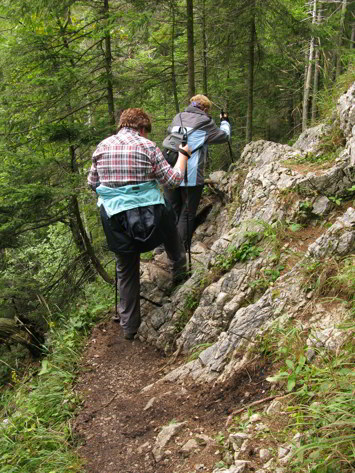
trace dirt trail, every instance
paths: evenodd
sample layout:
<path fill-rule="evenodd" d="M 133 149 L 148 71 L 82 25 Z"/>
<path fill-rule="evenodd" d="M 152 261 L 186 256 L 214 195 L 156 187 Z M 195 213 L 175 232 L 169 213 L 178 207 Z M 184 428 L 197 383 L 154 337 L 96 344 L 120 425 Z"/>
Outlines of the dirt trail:
<path fill-rule="evenodd" d="M 148 390 L 141 390 L 156 381 L 173 368 L 167 365 L 169 360 L 152 347 L 139 340 L 125 341 L 118 324 L 110 320 L 103 322 L 94 329 L 82 361 L 81 372 L 76 389 L 83 400 L 83 406 L 74 423 L 73 430 L 79 442 L 78 452 L 85 461 L 85 473 L 167 473 L 212 472 L 217 462 L 223 457 L 215 438 L 219 430 L 223 429 L 228 415 L 237 407 L 267 395 L 264 379 L 266 375 L 264 367 L 259 365 L 240 373 L 229 385 L 214 390 L 207 386 L 160 384 Z M 183 428 L 166 446 L 161 460 L 157 463 L 152 452 L 158 433 L 171 422 L 186 422 Z M 197 439 L 197 445 L 187 452 L 181 451 L 187 440 Z"/>

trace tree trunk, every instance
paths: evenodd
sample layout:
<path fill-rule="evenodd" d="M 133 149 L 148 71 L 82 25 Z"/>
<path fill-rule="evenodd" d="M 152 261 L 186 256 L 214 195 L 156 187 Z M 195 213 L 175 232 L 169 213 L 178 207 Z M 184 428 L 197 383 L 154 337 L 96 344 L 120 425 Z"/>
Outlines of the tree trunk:
<path fill-rule="evenodd" d="M 88 256 L 91 263 L 95 269 L 98 274 L 108 283 L 112 285 L 114 284 L 114 282 L 102 266 L 100 262 L 95 253 L 90 241 L 89 237 L 86 232 L 81 218 L 78 201 L 76 196 L 72 196 L 71 205 L 75 219 L 76 227 L 78 230 L 82 239 L 82 243 Z"/>
<path fill-rule="evenodd" d="M 207 34 L 206 29 L 206 6 L 205 1 L 207 0 L 203 0 L 202 7 L 202 33 L 203 55 L 203 93 L 208 96 L 208 73 L 207 75 L 208 67 L 208 54 L 207 56 L 208 50 Z"/>
<path fill-rule="evenodd" d="M 312 95 L 312 99 L 311 120 L 312 124 L 315 122 L 317 114 L 317 97 L 319 86 L 320 65 L 319 62 L 320 58 L 319 47 L 316 47 L 315 51 L 314 66 L 313 88 Z"/>
<path fill-rule="evenodd" d="M 343 0 L 342 3 L 342 7 L 340 23 L 340 30 L 338 39 L 337 44 L 336 65 L 336 77 L 337 79 L 340 75 L 342 71 L 341 60 L 341 50 L 343 42 L 343 37 L 345 29 L 345 18 L 347 7 L 347 0 Z"/>
<path fill-rule="evenodd" d="M 112 64 L 111 37 L 109 32 L 105 32 L 105 65 L 107 81 L 107 102 L 108 106 L 109 122 L 113 125 L 115 125 L 115 113 L 114 102 L 113 87 Z M 106 18 L 108 17 L 109 7 L 109 0 L 104 0 L 104 14 Z"/>
<path fill-rule="evenodd" d="M 84 253 L 84 267 L 89 270 L 90 266 L 92 265 L 100 276 L 107 282 L 114 285 L 114 283 L 102 266 L 100 262 L 96 256 L 89 237 L 86 231 L 81 217 L 78 200 L 76 195 L 72 194 L 69 200 L 69 225 L 75 242 L 80 252 Z M 69 130 L 68 138 L 69 144 L 70 167 L 73 174 L 79 174 L 78 164 L 77 163 L 75 146 L 71 141 L 71 135 Z M 63 37 L 64 46 L 69 49 L 68 41 Z M 71 111 L 72 107 L 69 99 L 68 98 L 67 108 Z M 73 116 L 70 115 L 69 123 L 73 124 Z M 68 9 L 68 22 L 70 22 L 70 13 Z M 106 4 L 108 8 L 108 0 L 104 0 Z M 73 68 L 75 64 L 71 61 Z M 64 29 L 62 31 L 64 34 Z"/>
<path fill-rule="evenodd" d="M 175 28 L 176 22 L 175 11 L 175 7 L 174 0 L 171 4 L 172 21 L 171 44 L 171 60 L 172 82 L 172 86 L 176 113 L 179 113 L 180 111 L 178 96 L 177 87 L 176 75 L 175 62 Z"/>
<path fill-rule="evenodd" d="M 312 103 L 311 120 L 312 124 L 315 122 L 317 114 L 317 96 L 319 87 L 320 65 L 320 38 L 317 39 L 315 46 L 314 70 L 313 90 L 312 97 Z M 318 26 L 321 22 L 322 16 L 322 8 L 320 5 L 317 17 L 317 22 Z"/>
<path fill-rule="evenodd" d="M 309 105 L 309 101 L 311 89 L 312 73 L 312 65 L 314 54 L 314 44 L 315 40 L 313 35 L 310 42 L 309 50 L 308 59 L 306 66 L 305 80 L 304 87 L 303 107 L 302 120 L 302 132 L 307 128 L 308 123 Z M 317 0 L 313 0 L 312 23 L 315 23 L 316 19 L 317 5 Z"/>
<path fill-rule="evenodd" d="M 253 112 L 253 102 L 254 80 L 254 54 L 256 37 L 255 22 L 255 0 L 253 0 L 251 6 L 251 16 L 249 28 L 249 43 L 248 66 L 248 81 L 247 85 L 248 101 L 247 113 L 246 126 L 246 143 L 248 143 L 252 140 L 253 126 L 252 128 Z"/>
<path fill-rule="evenodd" d="M 76 195 L 72 195 L 70 201 L 70 210 L 71 208 L 70 217 L 71 226 L 72 233 L 77 245 L 80 249 L 86 255 L 85 260 L 88 266 L 92 264 L 96 271 L 104 280 L 110 284 L 114 284 L 113 280 L 109 276 L 102 266 L 96 255 L 91 243 L 90 239 L 85 229 L 81 216 L 78 200 Z M 73 173 L 77 173 L 77 164 L 75 150 L 73 145 L 71 145 L 70 149 L 72 168 Z"/>
<path fill-rule="evenodd" d="M 333 69 L 332 54 L 330 51 L 322 51 L 323 74 L 324 89 L 329 89 L 332 87 L 333 81 L 332 73 Z"/>
<path fill-rule="evenodd" d="M 194 56 L 194 28 L 193 5 L 193 0 L 187 0 L 186 4 L 187 10 L 187 37 L 188 59 L 188 97 L 190 98 L 195 95 L 195 79 Z"/>

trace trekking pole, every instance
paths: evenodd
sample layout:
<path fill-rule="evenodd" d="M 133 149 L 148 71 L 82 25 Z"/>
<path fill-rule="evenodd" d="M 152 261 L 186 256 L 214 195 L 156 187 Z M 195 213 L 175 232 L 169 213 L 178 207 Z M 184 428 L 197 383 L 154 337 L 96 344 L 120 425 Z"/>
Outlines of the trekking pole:
<path fill-rule="evenodd" d="M 120 319 L 120 317 L 118 313 L 118 281 L 117 264 L 117 260 L 115 260 L 115 314 L 114 321 L 118 322 Z"/>
<path fill-rule="evenodd" d="M 234 158 L 231 146 L 230 140 L 228 138 L 228 144 L 230 155 L 232 162 L 234 162 Z M 221 107 L 221 112 L 220 112 L 223 118 L 224 112 L 223 107 L 222 109 Z"/>
<path fill-rule="evenodd" d="M 186 222 L 187 242 L 188 262 L 188 268 L 189 274 L 190 276 L 192 271 L 191 256 L 191 249 L 189 221 L 189 200 L 188 179 L 188 161 L 186 164 L 184 179 L 186 188 L 186 211 L 187 215 Z M 185 133 L 182 140 L 182 146 L 185 146 L 187 143 L 187 134 Z"/>
<path fill-rule="evenodd" d="M 186 203 L 187 217 L 186 221 L 187 241 L 188 260 L 189 274 L 190 276 L 192 271 L 191 254 L 191 244 L 189 230 L 190 230 L 189 219 L 190 212 L 189 209 L 189 191 L 187 183 L 188 183 L 187 176 L 187 163 L 186 166 L 185 173 L 186 193 Z"/>
<path fill-rule="evenodd" d="M 230 155 L 232 162 L 234 162 L 234 158 L 231 146 L 230 140 L 228 140 L 228 144 Z M 221 112 L 222 116 L 224 115 L 224 111 L 222 107 L 218 104 L 214 102 L 211 99 L 211 103 L 215 106 L 220 109 L 220 114 Z"/>

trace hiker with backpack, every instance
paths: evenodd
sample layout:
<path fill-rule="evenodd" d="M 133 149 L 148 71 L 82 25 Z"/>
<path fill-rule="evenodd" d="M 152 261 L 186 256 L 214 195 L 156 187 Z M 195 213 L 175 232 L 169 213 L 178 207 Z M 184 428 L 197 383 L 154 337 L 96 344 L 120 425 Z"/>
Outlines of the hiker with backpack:
<path fill-rule="evenodd" d="M 186 274 L 186 256 L 184 247 L 176 228 L 176 217 L 170 205 L 166 203 L 157 183 L 167 187 L 178 187 L 183 179 L 187 161 L 190 155 L 188 145 L 180 146 L 178 159 L 174 167 L 170 167 L 159 148 L 147 138 L 151 130 L 151 119 L 141 108 L 130 108 L 123 111 L 119 120 L 118 133 L 103 140 L 97 147 L 93 155 L 91 168 L 88 177 L 88 184 L 97 193 L 101 219 L 109 249 L 115 253 L 117 277 L 120 295 L 119 316 L 125 339 L 133 340 L 141 323 L 140 310 L 140 253 L 152 250 L 163 242 L 171 265 L 174 286 L 184 279 Z"/>
<path fill-rule="evenodd" d="M 231 129 L 227 113 L 221 112 L 220 116 L 220 127 L 210 118 L 208 114 L 213 103 L 204 95 L 196 95 L 190 99 L 190 105 L 182 112 L 176 115 L 168 129 L 170 134 L 179 133 L 183 129 L 187 136 L 187 142 L 191 152 L 191 157 L 188 161 L 187 175 L 178 188 L 170 189 L 164 189 L 164 195 L 166 200 L 170 202 L 178 218 L 177 229 L 185 245 L 185 249 L 189 251 L 194 228 L 196 212 L 201 198 L 204 182 L 204 173 L 208 156 L 208 145 L 228 142 L 230 138 Z M 156 251 L 157 254 L 165 250 L 161 245 Z M 164 153 L 169 161 L 169 151 L 165 149 Z"/>

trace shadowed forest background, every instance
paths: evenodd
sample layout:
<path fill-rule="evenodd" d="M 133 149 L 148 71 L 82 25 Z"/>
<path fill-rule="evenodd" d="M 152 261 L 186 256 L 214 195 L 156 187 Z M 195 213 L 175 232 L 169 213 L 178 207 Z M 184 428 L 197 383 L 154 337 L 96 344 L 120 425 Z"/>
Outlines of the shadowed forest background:
<path fill-rule="evenodd" d="M 232 128 L 231 147 L 225 145 L 209 149 L 209 171 L 226 170 L 236 163 L 246 143 L 261 139 L 291 144 L 306 128 L 325 120 L 332 121 L 331 113 L 338 98 L 354 80 L 355 2 L 347 0 L 165 0 L 156 0 L 2 0 L 0 7 L 0 376 L 4 406 L 13 389 L 35 366 L 39 374 L 46 373 L 47 365 L 40 360 L 65 345 L 72 367 L 66 367 L 62 385 L 64 390 L 74 379 L 76 351 L 90 328 L 114 303 L 114 259 L 108 251 L 97 212 L 95 196 L 88 190 L 86 178 L 93 150 L 101 140 L 115 132 L 115 118 L 121 109 L 140 106 L 152 116 L 153 128 L 150 138 L 160 147 L 172 117 L 187 105 L 189 97 L 198 93 L 207 94 L 214 105 L 211 113 L 217 124 L 221 108 L 228 112 Z M 70 399 L 60 413 L 63 424 L 76 406 Z M 332 147 L 343 143 L 340 135 Z M 59 330 L 66 328 L 65 337 Z"/>

